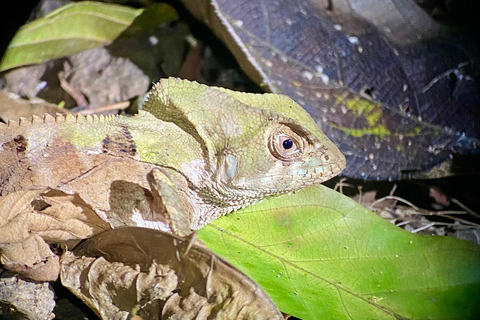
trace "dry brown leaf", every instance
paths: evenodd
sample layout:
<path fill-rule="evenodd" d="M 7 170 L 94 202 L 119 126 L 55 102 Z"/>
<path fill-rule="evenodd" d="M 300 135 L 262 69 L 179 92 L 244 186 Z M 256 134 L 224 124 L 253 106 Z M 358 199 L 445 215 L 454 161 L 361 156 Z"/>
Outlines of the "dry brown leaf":
<path fill-rule="evenodd" d="M 38 281 L 53 281 L 57 279 L 59 271 L 58 257 L 53 254 L 45 241 L 58 242 L 83 239 L 110 228 L 108 224 L 103 221 L 82 201 L 78 195 L 69 195 L 57 190 L 42 189 L 44 190 L 27 190 L 14 192 L 0 198 L 0 258 L 6 268 Z"/>
<path fill-rule="evenodd" d="M 77 239 L 83 239 L 105 230 L 110 229 L 109 225 L 100 219 L 78 195 L 69 195 L 57 190 L 43 189 L 45 190 L 27 190 L 14 192 L 0 198 L 0 243 L 7 243 L 20 242 L 28 238 L 33 234 L 41 235 L 46 240 L 56 242 Z"/>
<path fill-rule="evenodd" d="M 177 285 L 177 277 L 173 271 L 153 263 L 146 273 L 120 262 L 109 262 L 102 257 L 98 258 L 90 257 L 76 257 L 72 252 L 67 252 L 62 258 L 62 270 L 61 277 L 63 285 L 70 289 L 75 295 L 79 297 L 91 308 L 104 319 L 128 319 L 130 314 L 134 314 L 134 310 L 140 305 L 144 306 L 146 312 L 159 314 L 160 307 L 159 303 L 170 295 Z"/>
<path fill-rule="evenodd" d="M 136 314 L 143 319 L 157 319 L 170 317 L 177 319 L 283 319 L 281 314 L 267 295 L 252 280 L 206 248 L 197 240 L 193 242 L 154 230 L 131 227 L 126 227 L 105 232 L 87 240 L 72 252 L 78 257 L 67 253 L 62 259 L 62 268 L 61 275 L 62 283 L 78 296 L 106 320 L 112 318 L 125 319 Z"/>
<path fill-rule="evenodd" d="M 19 98 L 17 98 L 2 91 L 0 91 L 0 118 L 4 120 L 12 120 L 17 121 L 22 117 L 26 118 L 30 118 L 34 115 L 38 116 L 42 116 L 47 113 L 54 116 L 58 113 L 63 113 L 67 112 L 63 109 L 58 108 L 58 106 L 47 102 L 35 103 Z"/>
<path fill-rule="evenodd" d="M 49 241 L 62 241 L 80 239 L 84 239 L 102 231 L 110 229 L 109 225 L 97 217 L 93 211 L 81 199 L 78 195 L 69 195 L 57 190 L 43 189 L 45 190 L 27 190 L 14 192 L 0 198 L 0 243 L 9 243 L 20 242 L 28 238 L 33 234 L 37 234 Z"/>
<path fill-rule="evenodd" d="M 0 260 L 6 269 L 20 274 L 25 277 L 38 281 L 56 281 L 58 277 L 60 269 L 59 260 L 58 256 L 52 253 L 49 247 L 41 237 L 35 234 L 21 242 L 2 244 L 0 244 Z"/>
<path fill-rule="evenodd" d="M 52 312 L 55 306 L 54 293 L 47 282 L 40 283 L 36 282 L 31 282 L 23 280 L 4 272 L 0 280 L 0 306 L 4 306 L 0 310 L 0 319 L 23 319 L 25 320 L 52 319 L 54 316 Z"/>

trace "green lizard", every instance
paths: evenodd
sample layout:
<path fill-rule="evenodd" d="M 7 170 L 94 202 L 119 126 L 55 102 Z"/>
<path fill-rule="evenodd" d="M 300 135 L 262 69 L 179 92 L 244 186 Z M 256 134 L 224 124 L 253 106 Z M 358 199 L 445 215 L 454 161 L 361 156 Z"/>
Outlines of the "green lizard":
<path fill-rule="evenodd" d="M 88 175 L 101 166 L 104 157 L 116 157 L 155 165 L 148 178 L 156 204 L 163 204 L 164 211 L 172 217 L 172 211 L 183 211 L 187 218 L 176 222 L 184 228 L 199 229 L 216 218 L 270 196 L 288 193 L 310 185 L 320 183 L 338 174 L 345 167 L 345 158 L 337 148 L 318 128 L 313 120 L 299 105 L 286 96 L 273 94 L 249 94 L 211 87 L 184 80 L 170 78 L 159 81 L 147 96 L 142 110 L 135 116 L 95 116 L 91 117 L 67 115 L 49 116 L 0 125 L 0 197 L 25 188 L 57 187 Z"/>

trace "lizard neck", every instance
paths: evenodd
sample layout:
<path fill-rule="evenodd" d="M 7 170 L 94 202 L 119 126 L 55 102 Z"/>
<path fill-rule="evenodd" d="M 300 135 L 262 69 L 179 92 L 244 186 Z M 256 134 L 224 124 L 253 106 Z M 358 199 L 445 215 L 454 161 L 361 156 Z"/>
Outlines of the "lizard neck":
<path fill-rule="evenodd" d="M 286 190 L 283 192 L 274 192 L 244 189 L 237 189 L 229 188 L 223 185 L 214 183 L 210 180 L 205 181 L 209 181 L 208 185 L 198 188 L 193 187 L 192 201 L 196 204 L 194 207 L 194 216 L 192 225 L 192 229 L 197 229 L 201 228 L 210 222 L 224 215 L 253 204 L 262 200 L 266 197 L 291 192 L 291 190 Z"/>

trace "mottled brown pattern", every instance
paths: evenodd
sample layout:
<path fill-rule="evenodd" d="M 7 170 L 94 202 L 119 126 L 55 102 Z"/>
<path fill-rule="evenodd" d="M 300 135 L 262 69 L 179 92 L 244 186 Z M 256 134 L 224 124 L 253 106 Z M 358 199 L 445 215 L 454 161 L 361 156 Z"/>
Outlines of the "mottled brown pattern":
<path fill-rule="evenodd" d="M 23 135 L 17 135 L 11 140 L 1 145 L 2 149 L 0 153 L 0 196 L 4 196 L 12 192 L 28 188 L 49 187 L 55 188 L 61 184 L 65 184 L 78 178 L 87 173 L 107 160 L 108 156 L 104 154 L 88 154 L 88 149 L 80 148 L 53 135 L 43 144 L 37 142 L 33 148 L 29 143 L 29 138 L 34 133 L 30 131 Z M 44 128 L 36 128 L 37 132 Z"/>
<path fill-rule="evenodd" d="M 115 133 L 111 135 L 107 135 L 105 139 L 102 141 L 104 152 L 115 154 L 120 154 L 132 156 L 136 155 L 136 145 L 134 140 L 130 131 L 126 126 L 122 126 L 120 131 Z"/>
<path fill-rule="evenodd" d="M 28 146 L 28 140 L 22 135 L 16 135 L 13 140 L 10 141 L 3 144 L 2 143 L 2 148 L 3 148 L 5 152 L 12 152 L 16 153 L 20 156 L 23 156 Z"/>
<path fill-rule="evenodd" d="M 11 140 L 2 144 L 1 147 L 3 150 L 0 155 L 0 196 L 7 194 L 8 185 L 13 181 L 11 180 L 16 180 L 19 178 L 12 177 L 20 171 L 19 168 L 28 167 L 28 160 L 26 157 L 25 152 L 28 147 L 28 140 L 22 135 L 17 135 Z M 26 175 L 21 175 L 24 177 Z"/>

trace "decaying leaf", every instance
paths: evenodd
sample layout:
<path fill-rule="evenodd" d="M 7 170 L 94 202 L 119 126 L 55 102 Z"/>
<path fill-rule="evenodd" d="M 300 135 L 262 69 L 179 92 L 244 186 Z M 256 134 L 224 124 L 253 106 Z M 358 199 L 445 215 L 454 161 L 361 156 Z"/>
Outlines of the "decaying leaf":
<path fill-rule="evenodd" d="M 283 319 L 281 314 L 266 294 L 250 279 L 227 262 L 207 249 L 197 240 L 186 240 L 154 230 L 131 227 L 126 227 L 105 232 L 87 240 L 70 253 L 63 255 L 61 276 L 62 284 L 67 287 L 92 308 L 104 319 L 128 319 L 135 314 L 143 319 L 161 319 L 165 318 L 186 319 Z"/>
<path fill-rule="evenodd" d="M 32 233 L 36 233 L 40 235 L 45 239 L 55 241 L 65 241 L 75 239 L 82 239 L 93 235 L 102 231 L 110 229 L 109 225 L 100 219 L 84 201 L 77 194 L 69 195 L 57 190 L 44 189 L 44 190 L 28 190 L 11 193 L 4 197 L 0 197 L 0 205 L 2 217 L 0 226 L 2 242 L 16 242 L 21 241 L 29 237 Z"/>
<path fill-rule="evenodd" d="M 128 319 L 130 315 L 134 315 L 139 306 L 143 306 L 144 314 L 150 315 L 144 319 L 149 319 L 155 314 L 160 314 L 160 307 L 159 302 L 170 296 L 177 285 L 177 276 L 169 269 L 165 270 L 154 262 L 146 272 L 142 272 L 134 267 L 129 266 L 119 262 L 110 262 L 101 257 L 97 258 L 91 257 L 76 257 L 72 252 L 67 252 L 62 260 L 62 283 L 104 319 Z M 87 269 L 89 274 L 84 274 Z"/>
<path fill-rule="evenodd" d="M 2 90 L 14 93 L 27 99 L 35 101 L 41 99 L 55 103 L 63 104 L 65 109 L 60 109 L 62 114 L 66 109 L 74 108 L 79 111 L 78 107 L 85 108 L 92 112 L 101 107 L 106 107 L 145 94 L 151 81 L 140 68 L 126 58 L 120 57 L 103 47 L 87 50 L 71 56 L 67 59 L 58 59 L 46 62 L 40 65 L 27 66 L 2 73 L 0 77 L 2 81 Z M 5 109 L 11 111 L 4 116 L 0 113 L 4 120 L 18 120 L 18 116 L 13 111 L 17 106 L 6 104 Z M 45 112 L 35 112 L 36 116 L 43 116 Z M 27 114 L 22 116 L 28 119 L 32 116 Z M 38 109 L 38 104 L 32 104 L 33 108 Z M 54 117 L 55 112 L 47 112 Z"/>
<path fill-rule="evenodd" d="M 109 224 L 99 218 L 91 208 L 83 202 L 78 195 L 69 195 L 57 190 L 51 190 L 47 188 L 42 190 L 29 190 L 17 191 L 0 198 L 0 259 L 7 269 L 21 274 L 29 278 L 39 281 L 53 281 L 57 279 L 59 271 L 58 257 L 53 254 L 45 241 L 62 242 L 83 239 L 110 228 Z"/>
<path fill-rule="evenodd" d="M 53 281 L 57 280 L 60 271 L 59 258 L 54 254 L 52 252 L 49 247 L 41 237 L 35 234 L 22 241 L 13 243 L 0 244 L 0 261 L 8 271 L 17 273 L 27 278 L 38 281 Z"/>
<path fill-rule="evenodd" d="M 471 44 L 459 37 L 450 35 L 411 0 L 327 1 L 299 0 L 291 1 L 274 1 L 182 0 L 188 9 L 199 19 L 207 24 L 229 48 L 248 75 L 267 90 L 288 95 L 306 109 L 316 121 L 318 125 L 339 147 L 346 156 L 348 165 L 343 175 L 366 179 L 398 179 L 404 176 L 444 176 L 452 173 L 451 159 L 454 155 L 480 152 L 480 131 L 475 121 L 479 118 L 480 92 L 478 88 L 478 53 L 468 50 Z"/>
<path fill-rule="evenodd" d="M 55 316 L 52 313 L 55 305 L 54 294 L 48 282 L 33 282 L 22 280 L 10 273 L 2 272 L 0 278 L 0 319 L 14 319 L 37 320 L 51 319 Z"/>
<path fill-rule="evenodd" d="M 58 113 L 64 113 L 65 111 L 59 108 L 55 105 L 50 103 L 45 102 L 41 103 L 32 103 L 23 99 L 15 98 L 9 95 L 2 91 L 0 91 L 0 118 L 5 121 L 10 120 L 18 121 L 20 117 L 29 118 L 35 115 L 38 116 L 42 116 L 47 113 L 54 116 Z"/>

